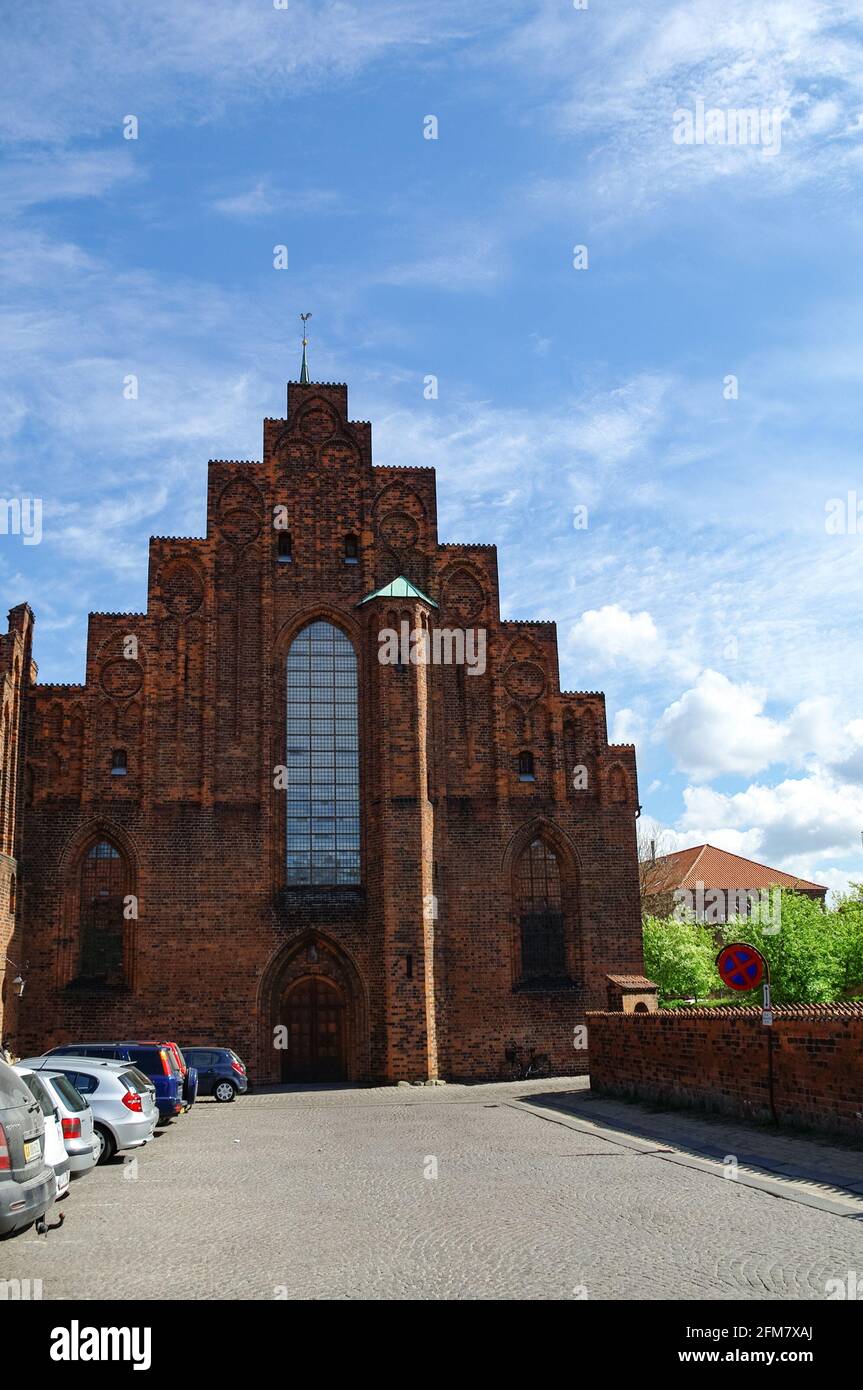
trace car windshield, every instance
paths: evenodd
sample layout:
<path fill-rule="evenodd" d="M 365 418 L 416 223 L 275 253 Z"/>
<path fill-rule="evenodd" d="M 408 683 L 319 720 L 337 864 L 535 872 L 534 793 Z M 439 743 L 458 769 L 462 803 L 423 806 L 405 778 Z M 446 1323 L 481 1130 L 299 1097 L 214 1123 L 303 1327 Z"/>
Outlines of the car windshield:
<path fill-rule="evenodd" d="M 73 1084 L 65 1074 L 45 1078 L 46 1083 L 54 1090 L 63 1103 L 66 1109 L 72 1112 L 79 1112 L 87 1109 L 87 1103 Z"/>
<path fill-rule="evenodd" d="M 0 1061 L 0 1107 L 9 1108 L 32 1104 L 32 1094 L 25 1084 L 23 1079 L 5 1062 Z"/>
<path fill-rule="evenodd" d="M 42 1082 L 33 1073 L 22 1077 L 24 1083 L 39 1103 L 43 1113 L 47 1117 L 53 1117 L 55 1108 L 53 1101 Z"/>

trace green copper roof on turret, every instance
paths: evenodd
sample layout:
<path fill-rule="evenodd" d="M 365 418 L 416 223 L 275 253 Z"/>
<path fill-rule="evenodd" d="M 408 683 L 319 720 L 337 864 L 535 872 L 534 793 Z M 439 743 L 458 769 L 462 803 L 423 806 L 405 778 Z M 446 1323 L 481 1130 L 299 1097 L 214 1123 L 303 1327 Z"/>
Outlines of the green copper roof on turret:
<path fill-rule="evenodd" d="M 437 603 L 404 576 L 399 576 L 389 583 L 364 597 L 356 606 L 361 606 L 369 601 L 379 598 L 416 598 L 428 604 L 432 607 L 437 608 Z"/>

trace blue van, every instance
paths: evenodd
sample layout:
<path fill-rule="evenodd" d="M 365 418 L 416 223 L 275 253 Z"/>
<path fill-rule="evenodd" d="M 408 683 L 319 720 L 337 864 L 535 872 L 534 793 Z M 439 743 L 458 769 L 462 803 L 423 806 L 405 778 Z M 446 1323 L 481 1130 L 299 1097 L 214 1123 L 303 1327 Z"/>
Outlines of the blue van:
<path fill-rule="evenodd" d="M 187 1094 L 193 1101 L 197 1088 L 197 1073 L 190 1067 L 185 1079 L 171 1047 L 157 1043 L 117 1042 L 112 1043 L 68 1044 L 48 1050 L 43 1056 L 68 1055 L 109 1058 L 128 1062 L 134 1065 L 154 1083 L 155 1099 L 162 1121 L 172 1119 L 188 1108 Z"/>

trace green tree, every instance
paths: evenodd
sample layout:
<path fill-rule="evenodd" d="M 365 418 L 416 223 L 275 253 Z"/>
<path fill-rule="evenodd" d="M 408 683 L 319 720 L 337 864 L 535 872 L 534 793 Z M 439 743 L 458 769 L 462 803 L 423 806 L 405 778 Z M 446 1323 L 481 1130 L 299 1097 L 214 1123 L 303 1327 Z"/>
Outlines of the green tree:
<path fill-rule="evenodd" d="M 837 954 L 840 962 L 843 992 L 850 996 L 863 994 L 863 885 L 851 883 L 851 893 L 841 895 L 831 916 L 834 921 L 834 930 L 836 934 Z"/>
<path fill-rule="evenodd" d="M 644 920 L 644 958 L 646 974 L 657 983 L 661 1000 L 706 996 L 719 983 L 713 962 L 716 952 L 712 930 L 695 921 L 647 916 Z"/>
<path fill-rule="evenodd" d="M 772 999 L 776 1004 L 833 1002 L 863 994 L 863 885 L 853 884 L 830 911 L 804 895 L 776 889 L 750 915 L 719 924 L 646 916 L 644 920 L 644 956 L 646 973 L 658 983 L 661 1002 L 687 997 L 723 997 L 739 1005 L 753 1005 L 761 1002 L 761 989 L 733 995 L 723 984 L 714 963 L 721 945 L 739 940 L 755 947 L 767 958 L 770 969 Z"/>
<path fill-rule="evenodd" d="M 722 928 L 724 942 L 743 941 L 759 949 L 770 964 L 771 998 L 776 1004 L 834 1002 L 848 996 L 852 987 L 863 980 L 863 902 L 850 899 L 835 910 L 824 911 L 819 903 L 801 894 L 772 889 L 770 908 L 757 910 L 751 917 L 732 920 Z M 753 1002 L 760 997 L 761 989 L 741 996 L 741 1002 Z"/>

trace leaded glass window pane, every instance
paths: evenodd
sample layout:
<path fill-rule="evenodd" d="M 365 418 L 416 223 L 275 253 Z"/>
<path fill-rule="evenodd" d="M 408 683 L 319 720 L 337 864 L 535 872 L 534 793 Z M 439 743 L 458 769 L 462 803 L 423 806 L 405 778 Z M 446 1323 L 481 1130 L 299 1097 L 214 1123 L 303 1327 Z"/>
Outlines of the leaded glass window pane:
<path fill-rule="evenodd" d="M 359 771 L 356 655 L 350 641 L 339 629 L 323 621 L 313 622 L 299 633 L 292 644 L 287 659 L 288 714 L 287 735 L 287 884 L 358 884 L 360 880 L 359 843 Z"/>
<path fill-rule="evenodd" d="M 553 850 L 541 840 L 535 840 L 523 853 L 518 865 L 517 884 L 519 903 L 521 936 L 522 978 L 526 980 L 558 977 L 565 973 L 566 959 L 559 865 Z"/>

